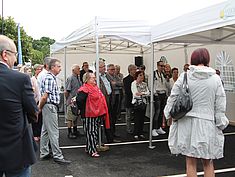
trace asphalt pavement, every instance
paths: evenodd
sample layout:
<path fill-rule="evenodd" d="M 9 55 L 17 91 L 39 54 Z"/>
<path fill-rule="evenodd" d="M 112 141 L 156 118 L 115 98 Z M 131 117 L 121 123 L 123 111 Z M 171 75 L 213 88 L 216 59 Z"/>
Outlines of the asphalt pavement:
<path fill-rule="evenodd" d="M 73 161 L 70 165 L 60 165 L 54 162 L 52 159 L 44 161 L 39 160 L 36 164 L 32 166 L 32 177 L 110 177 L 158 177 L 162 176 L 177 177 L 185 176 L 185 159 L 182 155 L 176 156 L 170 154 L 167 143 L 168 129 L 166 128 L 167 134 L 153 138 L 153 145 L 156 148 L 150 149 L 149 146 L 148 138 L 149 126 L 149 119 L 146 118 L 144 130 L 145 132 L 146 140 L 136 141 L 133 137 L 133 135 L 127 134 L 125 130 L 124 115 L 122 116 L 122 120 L 118 121 L 116 126 L 117 132 L 120 136 L 121 143 L 116 143 L 110 144 L 110 150 L 105 152 L 101 152 L 99 158 L 93 158 L 87 155 L 84 150 L 85 144 L 85 139 L 84 135 L 80 135 L 77 139 L 72 140 L 67 138 L 67 130 L 63 115 L 59 115 L 60 139 L 60 146 L 66 159 Z M 225 137 L 225 141 L 224 158 L 219 160 L 214 160 L 216 177 L 235 177 L 235 126 L 230 126 L 224 131 Z M 201 163 L 198 161 L 198 168 L 199 176 L 204 176 L 199 172 L 203 171 Z M 79 131 L 83 134 L 82 128 L 80 126 Z M 103 137 L 103 142 L 106 142 Z"/>

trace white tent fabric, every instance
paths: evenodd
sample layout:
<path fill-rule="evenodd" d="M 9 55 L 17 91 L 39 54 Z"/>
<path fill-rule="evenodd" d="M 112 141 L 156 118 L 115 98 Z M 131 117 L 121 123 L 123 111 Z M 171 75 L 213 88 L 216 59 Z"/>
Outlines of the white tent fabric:
<path fill-rule="evenodd" d="M 128 41 L 142 45 L 147 46 L 150 42 L 150 27 L 145 21 L 129 20 L 118 20 L 103 18 L 99 18 L 97 17 L 89 23 L 81 28 L 73 32 L 69 35 L 63 39 L 54 43 L 51 47 L 51 53 L 52 53 L 56 52 L 65 47 L 70 48 L 68 47 L 77 48 L 76 44 L 80 45 L 80 42 L 86 40 L 91 43 L 95 41 L 94 37 L 97 35 L 100 37 L 102 36 L 106 38 L 117 40 L 123 40 Z"/>
<path fill-rule="evenodd" d="M 151 42 L 161 42 L 184 43 L 216 43 L 235 44 L 234 36 L 235 30 L 235 1 L 231 0 L 206 8 L 184 15 L 162 24 L 152 27 L 151 32 Z"/>

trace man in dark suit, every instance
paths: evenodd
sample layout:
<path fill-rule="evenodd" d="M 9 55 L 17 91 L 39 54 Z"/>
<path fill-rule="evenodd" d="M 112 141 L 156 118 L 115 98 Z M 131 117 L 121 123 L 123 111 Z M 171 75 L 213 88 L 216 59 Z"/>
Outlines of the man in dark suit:
<path fill-rule="evenodd" d="M 36 162 L 36 156 L 35 152 L 36 148 L 34 143 L 33 136 L 31 128 L 28 123 L 28 119 L 31 121 L 37 119 L 37 115 L 38 109 L 35 101 L 32 87 L 30 79 L 28 75 L 12 70 L 12 66 L 13 67 L 16 60 L 17 53 L 15 44 L 11 39 L 3 35 L 0 35 L 0 176 L 3 176 L 4 173 L 6 177 L 18 176 L 17 177 L 30 177 L 30 166 Z"/>

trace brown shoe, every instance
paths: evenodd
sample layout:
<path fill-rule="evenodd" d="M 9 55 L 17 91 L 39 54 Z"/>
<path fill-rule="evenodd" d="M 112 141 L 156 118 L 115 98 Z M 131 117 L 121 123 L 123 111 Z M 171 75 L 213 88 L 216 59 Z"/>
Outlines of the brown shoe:
<path fill-rule="evenodd" d="M 104 152 L 109 150 L 109 146 L 107 145 L 103 145 L 99 146 L 99 144 L 97 147 L 97 151 L 100 152 Z"/>

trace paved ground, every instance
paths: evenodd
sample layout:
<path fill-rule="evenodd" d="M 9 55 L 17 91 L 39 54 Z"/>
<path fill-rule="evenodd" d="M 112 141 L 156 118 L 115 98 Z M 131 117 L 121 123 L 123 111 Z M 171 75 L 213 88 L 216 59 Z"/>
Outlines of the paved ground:
<path fill-rule="evenodd" d="M 122 120 L 117 127 L 117 132 L 121 135 L 122 143 L 110 144 L 110 151 L 101 153 L 101 157 L 96 159 L 92 158 L 85 153 L 84 150 L 85 137 L 82 136 L 75 140 L 71 140 L 67 139 L 67 129 L 64 129 L 65 125 L 63 116 L 60 116 L 59 122 L 60 130 L 60 145 L 64 155 L 67 159 L 72 160 L 72 164 L 65 166 L 54 163 L 53 160 L 45 161 L 38 161 L 32 168 L 32 177 L 63 177 L 67 176 L 72 177 L 144 177 L 174 176 L 177 175 L 179 177 L 185 175 L 179 175 L 185 173 L 185 161 L 183 156 L 174 156 L 170 154 L 167 144 L 167 135 L 162 135 L 154 139 L 153 145 L 157 148 L 151 149 L 148 148 L 148 141 L 140 141 L 142 142 L 135 141 L 131 135 L 125 133 L 125 127 Z M 216 177 L 235 177 L 235 127 L 229 126 L 224 132 L 226 137 L 225 144 L 225 156 L 223 159 L 215 161 Z M 148 119 L 146 119 L 145 131 L 148 138 L 148 127 L 149 129 Z M 201 172 L 202 168 L 200 163 L 198 163 L 198 171 Z"/>

